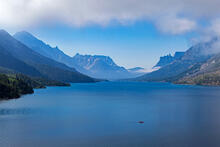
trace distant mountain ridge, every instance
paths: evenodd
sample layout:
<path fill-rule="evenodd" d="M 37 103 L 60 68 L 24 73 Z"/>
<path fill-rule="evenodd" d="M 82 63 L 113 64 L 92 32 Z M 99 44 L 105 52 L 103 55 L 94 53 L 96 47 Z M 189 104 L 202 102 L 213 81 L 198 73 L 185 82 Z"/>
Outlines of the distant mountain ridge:
<path fill-rule="evenodd" d="M 138 72 L 142 70 L 144 70 L 144 68 L 140 67 L 134 67 L 136 68 L 132 68 L 128 69 L 129 71 Z"/>
<path fill-rule="evenodd" d="M 42 55 L 52 59 L 59 62 L 63 63 L 70 67 L 74 67 L 71 57 L 67 55 L 63 52 L 57 47 L 54 48 L 40 40 L 36 38 L 36 37 L 29 33 L 25 31 L 21 31 L 14 34 L 13 37 L 15 38 L 36 52 Z"/>
<path fill-rule="evenodd" d="M 40 77 L 46 78 L 47 79 L 60 81 L 65 82 L 93 82 L 96 80 L 94 79 L 79 73 L 76 70 L 56 61 L 41 55 L 26 46 L 19 41 L 12 37 L 9 33 L 4 30 L 0 30 L 0 54 L 2 62 L 1 61 L 0 66 L 6 69 L 12 70 L 14 72 L 25 74 L 29 76 Z"/>
<path fill-rule="evenodd" d="M 65 64 L 70 67 L 74 68 L 78 71 L 82 73 L 90 76 L 95 78 L 108 79 L 132 78 L 142 75 L 143 75 L 143 73 L 139 73 L 139 74 L 132 72 L 131 72 L 123 67 L 118 66 L 111 58 L 107 56 L 103 56 L 95 55 L 94 56 L 90 55 L 83 55 L 77 54 L 73 57 L 68 56 L 57 47 L 54 48 L 48 45 L 42 41 L 38 39 L 28 32 L 23 31 L 15 34 L 14 37 L 15 38 L 20 41 L 26 45 L 30 48 L 42 55 L 57 61 Z"/>
<path fill-rule="evenodd" d="M 151 73 L 146 74 L 143 76 L 137 78 L 134 80 L 141 81 L 161 81 L 179 83 L 188 84 L 209 85 L 220 85 L 220 48 L 216 49 L 216 45 L 220 40 L 217 38 L 213 38 L 213 39 L 207 42 L 202 42 L 195 45 L 188 49 L 181 58 L 175 60 L 165 66 L 164 66 L 158 70 Z"/>
<path fill-rule="evenodd" d="M 110 57 L 106 56 L 102 56 L 94 55 L 95 56 L 89 55 L 84 55 L 76 54 L 73 58 L 74 63 L 78 66 L 75 66 L 85 70 L 84 71 L 85 73 L 93 77 L 97 77 L 109 79 L 118 79 L 123 78 L 132 77 L 132 74 L 129 72 L 123 67 L 118 66 Z"/>
<path fill-rule="evenodd" d="M 104 56 L 99 56 L 83 55 L 77 54 L 73 57 L 71 57 L 62 52 L 58 47 L 53 48 L 42 41 L 39 40 L 32 35 L 26 32 L 15 33 L 14 37 L 28 46 L 33 51 L 24 51 L 29 53 L 21 56 L 16 50 L 11 51 L 7 49 L 5 52 L 5 48 L 9 49 L 14 48 L 19 48 L 22 53 L 26 47 L 26 46 L 18 43 L 9 37 L 10 38 L 5 37 L 12 43 L 9 46 L 0 40 L 0 47 L 2 55 L 2 61 L 5 62 L 3 57 L 7 56 L 12 59 L 7 66 L 0 67 L 0 71 L 7 69 L 7 72 L 11 72 L 11 69 L 18 71 L 24 72 L 31 72 L 31 73 L 45 75 L 49 78 L 59 79 L 63 79 L 67 80 L 68 76 L 61 76 L 63 71 L 68 72 L 64 74 L 68 75 L 73 72 L 77 73 L 76 70 L 93 77 L 97 77 L 107 79 L 118 79 L 122 78 L 125 79 L 134 77 L 143 74 L 139 71 L 145 71 L 141 68 L 126 69 L 117 65 L 110 57 Z M 216 44 L 219 42 L 219 38 L 214 38 L 211 40 L 206 42 L 202 42 L 194 45 L 185 52 L 176 52 L 173 56 L 169 54 L 169 55 L 160 58 L 160 60 L 155 66 L 155 71 L 146 74 L 138 77 L 132 80 L 139 81 L 163 81 L 168 82 L 188 84 L 211 85 L 220 85 L 220 50 Z M 19 63 L 19 66 L 13 66 L 13 63 Z M 49 71 L 56 71 L 56 74 L 52 73 Z M 54 63 L 54 59 L 55 60 L 61 63 Z M 23 67 L 29 70 L 25 71 Z M 55 75 L 60 75 L 57 77 L 53 75 Z M 67 65 L 60 64 L 62 63 L 66 64 Z M 38 72 L 34 72 L 35 69 Z M 1 38 L 1 31 L 0 36 Z"/>
<path fill-rule="evenodd" d="M 162 67 L 167 65 L 173 62 L 174 61 L 179 59 L 183 57 L 185 52 L 176 52 L 173 57 L 171 54 L 161 57 L 160 58 L 160 59 L 156 65 L 153 67 Z"/>
<path fill-rule="evenodd" d="M 54 80 L 56 84 L 62 84 L 55 81 L 66 82 L 95 82 L 99 80 L 90 77 L 97 77 L 105 79 L 126 79 L 138 76 L 140 76 L 132 80 L 139 81 L 144 81 L 169 82 L 185 84 L 212 85 L 220 85 L 220 48 L 218 45 L 220 39 L 216 37 L 209 41 L 199 43 L 194 45 L 185 52 L 177 52 L 173 55 L 168 55 L 160 58 L 160 60 L 156 65 L 154 71 L 143 75 L 145 69 L 139 67 L 128 69 L 118 66 L 109 56 L 87 55 L 83 55 L 77 54 L 73 57 L 71 57 L 62 52 L 58 47 L 53 48 L 27 32 L 16 33 L 13 37 L 4 30 L 0 30 L 0 73 L 11 74 L 24 74 L 33 77 L 38 77 L 49 80 L 48 83 Z M 76 71 L 79 71 L 90 76 L 84 75 Z"/>

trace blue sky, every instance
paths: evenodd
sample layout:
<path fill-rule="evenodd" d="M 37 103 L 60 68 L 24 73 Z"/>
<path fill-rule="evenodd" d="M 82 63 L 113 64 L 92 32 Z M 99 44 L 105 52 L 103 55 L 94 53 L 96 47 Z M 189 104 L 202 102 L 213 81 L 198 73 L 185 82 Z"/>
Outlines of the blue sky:
<path fill-rule="evenodd" d="M 57 46 L 71 57 L 77 53 L 84 54 L 103 55 L 112 57 L 117 64 L 129 68 L 139 66 L 146 68 L 151 68 L 159 59 L 159 57 L 177 51 L 186 51 L 191 45 L 192 40 L 197 41 L 203 41 L 214 36 L 220 36 L 220 0 L 132 0 L 21 0 L 17 1 L 13 0 L 0 0 L 0 27 L 12 33 L 23 30 L 28 31 L 52 46 Z"/>
<path fill-rule="evenodd" d="M 60 25 L 44 26 L 32 28 L 27 28 L 27 32 L 28 31 L 36 36 L 40 39 L 54 47 L 57 46 L 68 55 L 73 56 L 77 53 L 84 54 L 100 55 L 111 56 L 118 65 L 127 67 L 128 68 L 136 67 L 138 66 L 146 68 L 150 68 L 155 65 L 158 60 L 160 56 L 166 55 L 170 53 L 174 53 L 176 51 L 184 51 L 190 46 L 189 41 L 191 34 L 179 35 L 169 35 L 161 33 L 157 29 L 153 24 L 146 21 L 140 21 L 135 23 L 127 25 L 123 25 L 117 24 L 112 25 L 103 27 L 103 26 L 94 25 L 85 27 L 72 27 L 65 25 Z"/>

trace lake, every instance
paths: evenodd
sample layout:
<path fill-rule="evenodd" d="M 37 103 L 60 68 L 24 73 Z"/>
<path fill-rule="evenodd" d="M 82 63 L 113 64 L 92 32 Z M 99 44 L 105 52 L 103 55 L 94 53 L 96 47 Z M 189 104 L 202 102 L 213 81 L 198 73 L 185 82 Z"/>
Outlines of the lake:
<path fill-rule="evenodd" d="M 78 147 L 169 147 L 220 147 L 220 88 L 216 87 L 189 86 L 177 85 L 166 83 L 147 83 L 125 82 L 100 82 L 102 83 L 84 84 L 72 84 L 71 87 L 49 87 L 46 89 L 37 89 L 33 95 L 26 95 L 19 99 L 0 102 L 0 147 L 12 146 L 25 147 L 41 147 L 48 146 L 59 147 L 63 146 Z M 138 123 L 141 121 L 145 123 Z"/>

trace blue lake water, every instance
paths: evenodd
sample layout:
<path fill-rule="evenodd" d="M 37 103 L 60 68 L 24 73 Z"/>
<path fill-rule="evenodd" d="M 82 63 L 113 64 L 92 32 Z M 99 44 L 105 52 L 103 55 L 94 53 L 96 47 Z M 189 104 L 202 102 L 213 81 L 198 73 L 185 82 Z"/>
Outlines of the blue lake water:
<path fill-rule="evenodd" d="M 37 89 L 33 95 L 28 95 L 16 100 L 4 101 L 0 102 L 0 147 L 12 146 L 25 147 L 42 147 L 46 146 L 61 147 L 65 146 L 78 147 L 147 147 L 220 147 L 220 88 L 216 87 L 186 86 L 168 84 L 164 83 L 104 82 L 91 84 L 74 84 L 70 87 L 50 87 L 46 89 Z M 144 120 L 144 123 L 137 123 Z"/>

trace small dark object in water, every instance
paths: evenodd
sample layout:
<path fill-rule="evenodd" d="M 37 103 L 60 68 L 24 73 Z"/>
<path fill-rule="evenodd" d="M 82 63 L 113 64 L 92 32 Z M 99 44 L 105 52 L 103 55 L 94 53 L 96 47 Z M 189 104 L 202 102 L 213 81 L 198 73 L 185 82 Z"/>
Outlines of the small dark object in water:
<path fill-rule="evenodd" d="M 145 122 L 143 121 L 138 121 L 139 124 L 143 124 Z"/>

